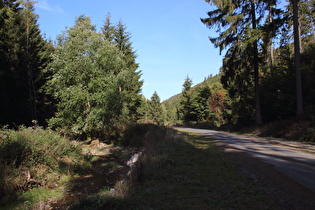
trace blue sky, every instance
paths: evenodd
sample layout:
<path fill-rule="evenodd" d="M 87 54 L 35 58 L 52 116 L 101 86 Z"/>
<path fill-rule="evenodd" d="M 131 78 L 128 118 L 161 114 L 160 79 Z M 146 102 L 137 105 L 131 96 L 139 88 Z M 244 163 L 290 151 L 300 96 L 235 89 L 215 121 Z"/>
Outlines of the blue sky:
<path fill-rule="evenodd" d="M 182 91 L 182 85 L 187 75 L 193 80 L 194 85 L 200 83 L 210 74 L 215 75 L 219 73 L 219 69 L 222 63 L 222 56 L 219 55 L 219 49 L 215 49 L 208 39 L 209 36 L 217 36 L 202 23 L 199 19 L 207 16 L 206 12 L 211 10 L 210 5 L 203 0 L 104 0 L 38 0 L 35 6 L 35 11 L 39 16 L 39 22 L 42 33 L 46 34 L 46 37 L 55 40 L 57 35 L 61 33 L 67 27 L 73 26 L 75 17 L 83 14 L 91 17 L 93 23 L 99 30 L 109 11 L 114 22 L 121 20 L 126 24 L 127 30 L 131 33 L 133 45 L 138 55 L 137 61 L 140 65 L 140 69 L 142 73 L 142 79 L 144 83 L 142 90 L 143 95 L 147 98 L 151 97 L 154 91 L 157 91 L 162 101 Z"/>

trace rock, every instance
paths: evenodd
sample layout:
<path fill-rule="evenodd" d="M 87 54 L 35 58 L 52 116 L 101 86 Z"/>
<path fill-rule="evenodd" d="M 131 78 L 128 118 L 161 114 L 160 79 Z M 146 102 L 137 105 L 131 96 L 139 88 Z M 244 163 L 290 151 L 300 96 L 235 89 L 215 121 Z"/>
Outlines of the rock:
<path fill-rule="evenodd" d="M 138 161 L 140 155 L 137 153 L 136 154 L 131 157 L 131 158 L 127 163 L 128 166 L 132 166 L 134 164 Z"/>
<path fill-rule="evenodd" d="M 131 167 L 131 166 L 137 162 L 138 162 L 139 158 L 143 155 L 144 151 L 144 150 L 141 151 L 133 155 L 129 161 L 128 160 L 127 165 Z"/>

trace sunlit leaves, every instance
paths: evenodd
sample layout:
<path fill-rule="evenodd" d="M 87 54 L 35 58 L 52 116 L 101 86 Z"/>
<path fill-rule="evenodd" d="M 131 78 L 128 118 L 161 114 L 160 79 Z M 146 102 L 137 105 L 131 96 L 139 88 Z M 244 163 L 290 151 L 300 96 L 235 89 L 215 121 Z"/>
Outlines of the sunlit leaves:
<path fill-rule="evenodd" d="M 46 90 L 53 95 L 58 101 L 58 110 L 55 118 L 50 120 L 50 126 L 62 128 L 63 131 L 81 135 L 100 136 L 104 136 L 104 132 L 113 126 L 113 121 L 117 121 L 122 115 L 123 105 L 126 98 L 122 92 L 122 87 L 124 83 L 128 83 L 127 79 L 129 74 L 123 54 L 119 50 L 116 45 L 108 40 L 104 40 L 101 34 L 96 32 L 88 17 L 82 16 L 77 18 L 74 26 L 70 28 L 59 38 L 59 42 L 53 57 L 54 59 L 48 70 L 53 73 L 51 78 L 47 85 Z"/>

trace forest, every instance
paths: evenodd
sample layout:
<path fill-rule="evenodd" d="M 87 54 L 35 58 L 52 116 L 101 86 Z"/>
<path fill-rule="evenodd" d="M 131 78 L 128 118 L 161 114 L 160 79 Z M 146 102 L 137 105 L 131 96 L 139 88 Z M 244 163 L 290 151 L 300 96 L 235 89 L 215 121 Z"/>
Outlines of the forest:
<path fill-rule="evenodd" d="M 110 144 L 121 145 L 126 141 L 126 135 L 135 135 L 142 130 L 136 127 L 143 124 L 192 126 L 216 129 L 261 129 L 259 134 L 298 140 L 315 142 L 315 0 L 292 0 L 284 6 L 277 0 L 246 0 L 242 1 L 230 0 L 204 0 L 216 8 L 207 12 L 208 17 L 200 17 L 201 22 L 208 28 L 217 32 L 217 37 L 209 37 L 209 43 L 220 49 L 224 56 L 219 74 L 206 76 L 203 82 L 195 85 L 189 76 L 183 81 L 182 92 L 162 102 L 156 91 L 149 100 L 142 95 L 142 74 L 136 61 L 137 55 L 132 43 L 131 35 L 123 21 L 114 24 L 109 13 L 100 29 L 95 28 L 90 17 L 83 15 L 75 18 L 74 24 L 61 33 L 56 40 L 49 40 L 40 31 L 38 21 L 39 17 L 35 12 L 34 1 L 0 0 L 0 124 L 2 128 L 0 132 L 0 197 L 10 198 L 18 189 L 27 188 L 21 179 L 13 179 L 24 170 L 31 172 L 35 178 L 35 168 L 27 170 L 35 165 L 47 165 L 40 176 L 52 171 L 61 170 L 57 164 L 46 160 L 53 157 L 58 161 L 58 156 L 71 155 L 74 162 L 68 165 L 68 173 L 75 173 L 88 165 L 86 158 L 79 157 L 81 150 L 70 143 L 69 139 L 81 142 L 97 140 Z M 56 149 L 48 150 L 54 144 Z"/>
<path fill-rule="evenodd" d="M 192 81 L 188 76 L 183 84 L 182 93 L 164 102 L 167 112 L 167 120 L 171 122 L 180 122 L 208 123 L 217 126 L 228 124 L 243 127 L 256 125 L 277 124 L 283 126 L 277 128 L 279 133 L 286 127 L 299 130 L 299 134 L 306 136 L 299 139 L 314 141 L 314 83 L 312 82 L 315 77 L 314 64 L 315 54 L 314 49 L 314 1 L 300 1 L 292 1 L 285 8 L 276 1 L 224 1 L 207 1 L 217 8 L 208 12 L 208 17 L 200 19 L 210 29 L 216 30 L 218 37 L 209 37 L 212 44 L 225 54 L 219 74 L 215 76 L 210 75 L 206 80 L 192 88 Z M 296 136 L 292 138 L 300 138 Z"/>

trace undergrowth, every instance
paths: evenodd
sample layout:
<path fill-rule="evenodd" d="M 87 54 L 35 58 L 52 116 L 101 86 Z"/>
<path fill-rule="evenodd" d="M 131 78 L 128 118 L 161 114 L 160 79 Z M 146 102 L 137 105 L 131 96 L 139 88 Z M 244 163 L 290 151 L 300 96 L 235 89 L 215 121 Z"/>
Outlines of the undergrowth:
<path fill-rule="evenodd" d="M 87 169 L 90 167 L 87 159 L 82 155 L 81 146 L 78 144 L 74 144 L 67 139 L 62 137 L 57 133 L 51 130 L 45 130 L 39 127 L 35 128 L 30 128 L 22 127 L 16 131 L 3 128 L 0 132 L 0 199 L 1 197 L 0 204 L 5 204 L 8 200 L 16 198 L 19 195 L 34 188 L 52 185 L 60 180 L 63 175 L 71 175 Z"/>
<path fill-rule="evenodd" d="M 191 123 L 184 126 L 187 127 L 191 127 L 196 128 L 216 130 L 232 132 L 237 132 L 264 137 L 268 137 L 281 138 L 287 140 L 300 141 L 302 142 L 315 143 L 315 121 L 302 120 L 298 121 L 291 119 L 284 119 L 286 120 L 281 120 L 260 124 L 262 125 L 254 125 L 250 126 L 246 125 L 230 124 L 222 125 L 218 127 L 210 123 Z"/>
<path fill-rule="evenodd" d="M 265 137 L 269 137 L 282 138 L 288 140 L 299 141 L 304 142 L 315 143 L 315 124 L 311 122 L 305 120 L 301 121 L 289 120 L 279 120 L 281 121 L 277 121 L 263 124 L 259 126 L 252 126 L 241 129 L 239 130 L 243 133 L 248 133 L 259 136 Z"/>
<path fill-rule="evenodd" d="M 172 159 L 169 159 L 169 154 L 174 152 L 177 147 L 177 142 L 182 137 L 174 130 L 166 127 L 149 124 L 138 124 L 128 128 L 124 133 L 121 143 L 124 147 L 138 148 L 137 151 L 143 151 L 143 154 L 136 165 L 136 170 L 124 179 L 116 183 L 115 188 L 115 193 L 105 192 L 107 193 L 101 192 L 86 199 L 77 204 L 73 205 L 70 209 L 130 209 L 129 199 L 137 192 L 137 187 L 149 180 L 159 171 L 167 165 L 172 163 Z"/>

